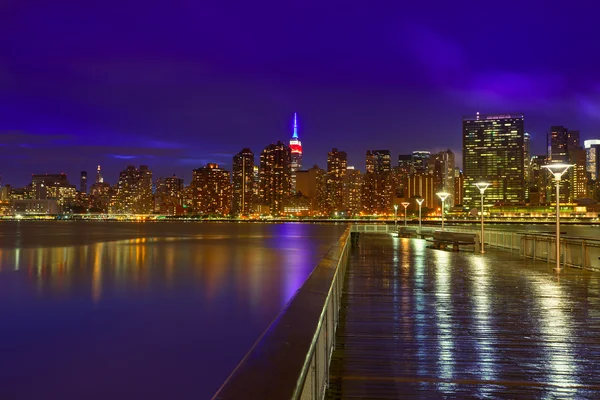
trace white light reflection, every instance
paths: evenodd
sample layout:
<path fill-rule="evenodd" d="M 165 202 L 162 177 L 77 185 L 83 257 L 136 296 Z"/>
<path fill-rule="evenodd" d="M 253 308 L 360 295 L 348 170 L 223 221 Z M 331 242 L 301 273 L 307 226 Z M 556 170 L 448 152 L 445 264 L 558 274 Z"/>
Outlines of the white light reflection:
<path fill-rule="evenodd" d="M 491 321 L 492 309 L 490 295 L 490 282 L 488 260 L 483 257 L 474 257 L 470 259 L 471 269 L 470 274 L 473 279 L 473 284 L 472 289 L 474 294 L 473 299 L 475 325 L 474 328 L 477 333 L 476 353 L 479 361 L 477 370 L 480 375 L 480 379 L 484 381 L 492 381 L 497 379 L 497 372 L 494 366 L 498 365 L 498 355 L 494 346 L 492 332 L 494 332 Z M 488 386 L 478 386 L 483 395 L 490 395 L 494 390 Z"/>
<path fill-rule="evenodd" d="M 427 307 L 427 300 L 425 295 L 426 291 L 426 284 L 425 277 L 426 273 L 425 252 L 427 247 L 425 240 L 413 240 L 413 252 L 414 256 L 412 261 L 414 270 L 414 292 L 415 326 L 415 342 L 417 346 L 417 360 L 418 358 L 417 372 L 418 376 L 426 376 L 428 372 L 428 359 L 429 347 L 426 343 L 430 343 L 430 333 L 427 332 L 427 316 L 431 313 L 431 309 Z M 421 381 L 420 385 L 425 387 L 430 384 Z"/>
<path fill-rule="evenodd" d="M 558 283 L 541 280 L 530 285 L 536 293 L 534 297 L 536 299 L 540 317 L 539 321 L 540 331 L 543 336 L 540 345 L 543 349 L 546 357 L 545 364 L 545 370 L 547 374 L 548 383 L 559 388 L 561 398 L 575 398 L 577 393 L 577 386 L 583 384 L 576 379 L 579 375 L 577 369 L 572 347 L 570 340 L 573 336 L 571 329 L 573 322 L 565 312 L 568 307 L 564 302 L 567 297 Z M 544 398 L 556 398 L 557 392 L 545 392 Z"/>
<path fill-rule="evenodd" d="M 452 319 L 451 255 L 448 251 L 435 251 L 435 295 L 436 299 L 435 310 L 436 315 L 435 318 L 437 329 L 437 340 L 439 353 L 437 362 L 439 372 L 438 377 L 444 380 L 450 380 L 454 378 L 455 356 L 455 348 Z M 453 391 L 457 384 L 442 382 L 438 385 L 441 391 Z"/>

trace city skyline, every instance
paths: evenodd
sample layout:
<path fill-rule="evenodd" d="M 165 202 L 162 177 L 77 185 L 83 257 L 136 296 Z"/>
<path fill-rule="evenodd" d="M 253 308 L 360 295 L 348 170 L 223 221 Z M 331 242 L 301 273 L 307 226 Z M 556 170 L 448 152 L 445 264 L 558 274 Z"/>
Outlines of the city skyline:
<path fill-rule="evenodd" d="M 346 3 L 323 4 L 311 1 L 300 4 L 264 3 L 262 7 L 243 3 L 223 5 L 196 4 L 175 0 L 166 7 L 153 6 L 133 0 L 117 14 L 103 2 L 78 2 L 68 0 L 60 4 L 50 3 L 29 7 L 25 3 L 11 2 L 1 5 L 0 37 L 11 38 L 0 42 L 1 54 L 10 54 L 0 65 L 0 170 L 6 182 L 20 187 L 31 173 L 67 173 L 70 177 L 101 164 L 107 176 L 116 176 L 126 163 L 151 165 L 157 176 L 180 175 L 190 182 L 191 170 L 214 162 L 231 170 L 231 158 L 243 147 L 257 152 L 269 143 L 290 140 L 291 115 L 298 111 L 304 168 L 325 165 L 327 152 L 336 147 L 348 153 L 349 164 L 362 169 L 365 149 L 385 148 L 397 155 L 421 148 L 435 152 L 449 148 L 461 159 L 461 117 L 466 115 L 522 112 L 526 115 L 525 130 L 532 135 L 532 154 L 543 154 L 546 135 L 551 126 L 562 125 L 581 131 L 582 141 L 600 136 L 600 83 L 595 73 L 600 67 L 600 55 L 590 49 L 595 48 L 594 18 L 600 6 L 593 4 L 568 10 L 547 7 L 542 3 L 503 3 L 502 9 L 482 4 L 405 5 L 391 2 L 350 6 Z M 569 25 L 569 29 L 549 30 L 556 21 Z"/>

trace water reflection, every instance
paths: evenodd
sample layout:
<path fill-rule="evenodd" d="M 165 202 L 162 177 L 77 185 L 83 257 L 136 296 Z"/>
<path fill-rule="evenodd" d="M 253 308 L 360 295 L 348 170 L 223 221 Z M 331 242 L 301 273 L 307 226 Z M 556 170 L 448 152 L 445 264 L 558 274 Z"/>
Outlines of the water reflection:
<path fill-rule="evenodd" d="M 123 398 L 123 392 L 130 398 L 206 398 L 212 395 L 254 342 L 267 327 L 342 233 L 346 226 L 295 224 L 282 230 L 281 224 L 118 224 L 95 223 L 69 224 L 53 223 L 12 226 L 1 223 L 3 241 L 0 245 L 0 346 L 0 399 L 58 398 L 65 399 L 90 399 Z M 20 237 L 5 240 L 11 233 Z M 35 376 L 35 386 L 29 383 Z"/>
<path fill-rule="evenodd" d="M 437 335 L 438 355 L 437 360 L 439 372 L 439 377 L 445 380 L 450 380 L 454 378 L 455 355 L 454 330 L 452 316 L 453 305 L 452 307 L 451 264 L 451 254 L 444 251 L 433 252 L 436 266 L 435 281 L 435 295 L 436 299 L 435 310 L 435 322 L 437 330 Z M 441 390 L 446 391 L 451 391 L 455 388 L 456 384 L 442 381 L 439 385 Z"/>
<path fill-rule="evenodd" d="M 530 287 L 535 291 L 536 306 L 539 311 L 539 319 L 538 324 L 542 339 L 540 344 L 542 348 L 547 382 L 560 389 L 560 395 L 566 398 L 574 398 L 581 383 L 578 379 L 580 372 L 574 354 L 575 353 L 571 339 L 573 335 L 571 327 L 574 323 L 566 312 L 570 307 L 565 302 L 568 298 L 558 282 L 552 282 L 549 277 L 541 279 Z M 556 398 L 556 392 L 546 392 L 544 398 Z"/>

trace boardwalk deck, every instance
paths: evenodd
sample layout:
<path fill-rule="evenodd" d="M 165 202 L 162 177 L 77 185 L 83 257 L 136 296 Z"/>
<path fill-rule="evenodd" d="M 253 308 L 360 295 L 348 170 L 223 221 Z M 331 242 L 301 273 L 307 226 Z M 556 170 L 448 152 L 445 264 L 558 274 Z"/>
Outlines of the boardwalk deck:
<path fill-rule="evenodd" d="M 549 264 L 524 259 L 513 253 L 488 249 L 487 254 L 455 253 L 427 248 L 424 240 L 396 238 L 389 235 L 362 234 L 351 258 L 342 303 L 342 310 L 330 372 L 328 399 L 477 398 L 600 398 L 600 274 L 568 268 L 558 278 Z"/>

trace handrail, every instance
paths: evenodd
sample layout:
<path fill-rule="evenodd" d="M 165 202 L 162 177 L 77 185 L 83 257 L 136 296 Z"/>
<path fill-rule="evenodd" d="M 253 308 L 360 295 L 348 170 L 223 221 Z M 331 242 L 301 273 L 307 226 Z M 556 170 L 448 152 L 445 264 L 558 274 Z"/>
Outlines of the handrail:
<path fill-rule="evenodd" d="M 332 246 L 327 255 L 320 261 L 303 285 L 273 322 L 255 343 L 214 396 L 213 399 L 229 399 L 254 398 L 267 400 L 272 399 L 322 399 L 328 382 L 329 364 L 334 345 L 335 333 L 339 317 L 339 309 L 350 244 L 350 227 L 348 227 L 336 244 Z"/>

